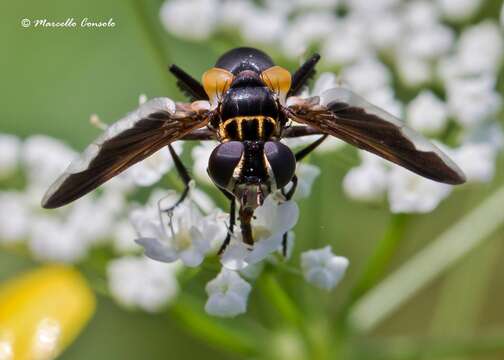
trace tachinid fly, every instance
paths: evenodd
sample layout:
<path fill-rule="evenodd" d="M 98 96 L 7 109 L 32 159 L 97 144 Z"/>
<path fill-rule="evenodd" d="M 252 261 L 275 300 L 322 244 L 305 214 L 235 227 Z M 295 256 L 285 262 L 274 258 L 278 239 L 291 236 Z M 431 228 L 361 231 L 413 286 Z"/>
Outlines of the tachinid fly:
<path fill-rule="evenodd" d="M 302 88 L 313 75 L 320 56 L 315 54 L 293 73 L 275 64 L 269 56 L 260 50 L 242 47 L 231 50 L 220 57 L 214 67 L 203 73 L 202 84 L 174 64 L 170 68 L 180 88 L 191 98 L 191 103 L 173 103 L 169 98 L 155 98 L 142 105 L 136 110 L 109 127 L 106 132 L 87 148 L 80 159 L 72 163 L 67 170 L 49 189 L 42 202 L 44 208 L 56 208 L 76 200 L 134 164 L 146 158 L 164 146 L 168 146 L 178 172 L 186 186 L 178 205 L 188 193 L 190 176 L 169 143 L 178 140 L 217 140 L 221 143 L 214 149 L 209 160 L 208 173 L 215 184 L 230 201 L 230 222 L 228 235 L 221 248 L 221 253 L 229 243 L 236 219 L 236 205 L 244 242 L 252 247 L 253 241 L 251 226 L 255 209 L 260 206 L 268 195 L 279 189 L 287 200 L 293 196 L 297 182 L 295 173 L 296 163 L 322 143 L 327 136 L 334 136 L 362 149 L 369 151 L 429 179 L 450 184 L 462 184 L 465 180 L 464 174 L 447 156 L 434 145 L 387 112 L 372 105 L 345 88 L 332 88 L 317 96 L 305 99 L 297 96 Z M 321 138 L 295 154 L 279 139 L 319 134 Z"/>

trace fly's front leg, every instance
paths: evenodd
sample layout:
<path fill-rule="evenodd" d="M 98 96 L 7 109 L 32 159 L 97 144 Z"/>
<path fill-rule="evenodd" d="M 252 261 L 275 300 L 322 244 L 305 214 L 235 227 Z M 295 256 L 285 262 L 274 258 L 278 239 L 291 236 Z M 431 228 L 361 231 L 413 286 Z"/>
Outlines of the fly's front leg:
<path fill-rule="evenodd" d="M 318 139 L 295 154 L 296 162 L 301 161 L 303 159 L 320 145 L 326 139 L 328 135 L 327 134 L 322 136 Z M 283 187 L 281 190 L 283 197 L 288 201 L 293 197 L 297 188 L 298 180 L 297 176 L 295 174 L 291 181 L 293 186 L 287 191 Z M 284 233 L 282 240 L 282 254 L 285 258 L 287 255 L 287 240 L 288 234 Z"/>
<path fill-rule="evenodd" d="M 166 213 L 171 214 L 175 208 L 181 204 L 186 198 L 189 192 L 190 188 L 190 183 L 192 179 L 191 178 L 186 168 L 179 157 L 174 150 L 170 143 L 168 147 L 170 153 L 173 159 L 175 167 L 179 176 L 184 184 L 184 189 L 180 197 L 175 204 L 171 206 L 167 209 L 162 209 L 161 211 Z"/>
<path fill-rule="evenodd" d="M 217 255 L 221 255 L 225 250 L 229 244 L 233 233 L 236 220 L 236 202 L 234 197 L 223 190 L 221 190 L 224 194 L 230 201 L 230 220 L 226 237 L 220 248 Z"/>

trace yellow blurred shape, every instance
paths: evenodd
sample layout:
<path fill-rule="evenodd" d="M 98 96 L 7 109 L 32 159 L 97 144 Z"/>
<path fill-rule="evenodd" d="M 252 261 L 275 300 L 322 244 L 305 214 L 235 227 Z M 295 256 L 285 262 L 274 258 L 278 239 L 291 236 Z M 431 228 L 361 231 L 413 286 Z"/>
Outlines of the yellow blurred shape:
<path fill-rule="evenodd" d="M 54 359 L 67 346 L 72 342 L 89 320 L 95 310 L 95 299 L 84 278 L 73 268 L 60 265 L 49 265 L 24 274 L 0 285 L 0 360 L 41 360 Z"/>

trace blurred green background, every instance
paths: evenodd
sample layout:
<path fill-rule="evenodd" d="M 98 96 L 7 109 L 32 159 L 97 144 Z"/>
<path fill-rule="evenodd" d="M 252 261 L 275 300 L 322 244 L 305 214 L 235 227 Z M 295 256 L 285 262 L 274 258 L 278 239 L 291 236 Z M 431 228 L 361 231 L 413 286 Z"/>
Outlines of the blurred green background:
<path fill-rule="evenodd" d="M 230 44 L 219 40 L 195 44 L 173 38 L 162 29 L 158 19 L 159 0 L 133 1 L 64 0 L 46 1 L 17 1 L 0 3 L 0 43 L 3 51 L 0 60 L 2 91 L 0 103 L 1 131 L 23 136 L 42 132 L 62 139 L 80 150 L 99 133 L 88 122 L 90 114 L 97 113 L 106 122 L 111 122 L 137 106 L 139 94 L 144 93 L 149 97 L 168 96 L 178 100 L 184 99 L 167 70 L 168 64 L 175 63 L 198 78 Z M 461 261 L 418 294 L 363 341 L 369 342 L 389 336 L 449 337 L 481 335 L 482 329 L 504 330 L 504 261 L 504 233 L 501 228 Z M 321 302 L 335 311 L 345 300 L 363 265 L 392 218 L 386 206 L 372 206 L 348 200 L 342 193 L 341 181 L 348 168 L 358 162 L 353 150 L 346 149 L 341 153 L 330 155 L 314 155 L 311 160 L 323 169 L 309 199 L 300 202 L 301 218 L 295 230 L 297 240 L 295 260 L 300 251 L 332 244 L 335 253 L 348 257 L 352 262 L 344 282 L 334 291 L 327 294 L 285 277 L 285 285 L 309 310 L 307 317 L 314 316 L 325 307 L 317 305 Z M 92 321 L 73 345 L 63 354 L 62 359 L 96 359 L 235 358 L 190 336 L 164 315 L 151 315 L 123 310 L 106 298 L 99 297 L 98 309 Z M 405 238 L 387 272 L 391 272 L 494 191 L 504 180 L 504 160 L 501 155 L 496 176 L 490 184 L 464 187 L 453 194 L 432 213 L 409 218 Z M 113 28 L 97 29 L 58 29 L 22 28 L 19 21 L 24 18 L 65 19 L 69 17 L 107 20 L 112 17 L 117 25 Z M 29 260 L 0 250 L 0 281 L 35 265 Z M 266 300 L 253 290 L 249 318 L 268 312 Z M 503 359 L 504 354 L 497 351 L 460 358 L 469 359 Z M 203 296 L 205 282 L 201 281 L 199 293 Z M 504 89 L 504 80 L 500 79 L 500 90 Z"/>

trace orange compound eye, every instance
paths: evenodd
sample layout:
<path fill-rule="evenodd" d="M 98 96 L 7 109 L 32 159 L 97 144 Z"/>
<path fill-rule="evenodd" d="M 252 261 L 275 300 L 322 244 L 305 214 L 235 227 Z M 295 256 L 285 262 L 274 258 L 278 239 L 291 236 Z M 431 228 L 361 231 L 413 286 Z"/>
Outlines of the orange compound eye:
<path fill-rule="evenodd" d="M 283 104 L 289 91 L 291 86 L 291 75 L 289 71 L 279 66 L 274 66 L 269 68 L 261 73 L 261 78 L 264 82 L 270 89 L 278 94 L 280 99 Z"/>
<path fill-rule="evenodd" d="M 202 81 L 204 89 L 208 96 L 211 104 L 216 105 L 218 101 L 222 96 L 229 88 L 232 82 L 234 75 L 230 72 L 224 69 L 218 68 L 212 68 L 204 73 L 202 77 Z"/>

